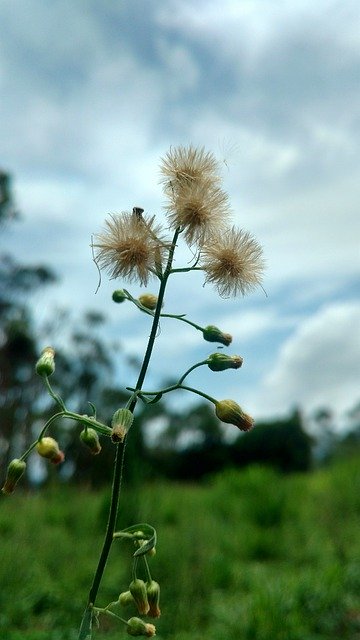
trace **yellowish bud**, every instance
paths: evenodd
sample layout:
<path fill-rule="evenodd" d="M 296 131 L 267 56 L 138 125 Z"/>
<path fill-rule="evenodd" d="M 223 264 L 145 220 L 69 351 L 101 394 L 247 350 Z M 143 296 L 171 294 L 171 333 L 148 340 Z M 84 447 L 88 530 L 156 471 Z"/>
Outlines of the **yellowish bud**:
<path fill-rule="evenodd" d="M 138 299 L 141 305 L 150 310 L 155 310 L 157 304 L 158 298 L 156 295 L 148 293 L 143 293 L 145 294 L 140 295 Z"/>
<path fill-rule="evenodd" d="M 157 618 L 161 616 L 161 611 L 159 606 L 160 596 L 160 585 L 156 581 L 152 580 L 146 583 L 147 595 L 149 606 L 149 610 L 148 614 L 150 617 Z"/>
<path fill-rule="evenodd" d="M 52 347 L 46 347 L 42 352 L 40 357 L 35 366 L 36 373 L 44 378 L 53 374 L 55 370 L 55 364 L 54 360 L 55 352 Z"/>
<path fill-rule="evenodd" d="M 130 591 L 127 591 L 120 593 L 118 600 L 121 606 L 128 606 L 131 604 L 133 604 L 134 606 L 135 602 L 134 599 Z"/>
<path fill-rule="evenodd" d="M 215 412 L 217 416 L 222 422 L 235 425 L 241 430 L 245 432 L 251 430 L 254 424 L 254 421 L 252 417 L 245 413 L 243 411 L 239 405 L 234 401 L 230 399 L 225 399 L 227 400 L 217 401 L 215 405 Z"/>
<path fill-rule="evenodd" d="M 92 455 L 98 455 L 101 451 L 101 447 L 98 435 L 96 431 L 92 428 L 86 427 L 80 434 L 80 439 L 84 444 L 90 451 Z"/>
<path fill-rule="evenodd" d="M 206 341 L 212 342 L 216 342 L 224 345 L 229 346 L 232 341 L 232 335 L 223 332 L 215 326 L 209 325 L 203 329 L 203 336 Z"/>
<path fill-rule="evenodd" d="M 10 463 L 7 470 L 7 475 L 3 486 L 2 491 L 5 495 L 9 495 L 13 493 L 16 485 L 19 480 L 24 473 L 26 468 L 26 464 L 25 461 L 18 459 L 13 459 Z"/>
<path fill-rule="evenodd" d="M 147 595 L 147 591 L 145 583 L 143 580 L 136 578 L 131 582 L 129 586 L 129 590 L 134 599 L 136 605 L 138 610 L 139 614 L 143 615 L 147 615 L 149 611 L 149 605 Z"/>
<path fill-rule="evenodd" d="M 132 617 L 127 622 L 127 634 L 134 636 L 141 636 L 152 637 L 156 635 L 156 630 L 155 625 L 143 622 L 140 618 Z"/>
<path fill-rule="evenodd" d="M 233 369 L 237 369 L 241 367 L 243 362 L 243 358 L 239 355 L 229 356 L 225 354 L 221 353 L 214 353 L 209 356 L 207 360 L 208 367 L 213 371 L 221 371 L 232 368 Z"/>
<path fill-rule="evenodd" d="M 122 408 L 117 410 L 114 414 L 112 418 L 111 424 L 112 430 L 111 438 L 114 443 L 122 443 L 124 440 L 126 435 L 132 424 L 133 420 L 133 414 L 128 409 Z"/>
<path fill-rule="evenodd" d="M 56 440 L 51 437 L 44 437 L 36 444 L 36 449 L 39 455 L 45 458 L 50 460 L 53 464 L 58 464 L 64 461 L 64 453 L 60 449 L 58 444 Z"/>

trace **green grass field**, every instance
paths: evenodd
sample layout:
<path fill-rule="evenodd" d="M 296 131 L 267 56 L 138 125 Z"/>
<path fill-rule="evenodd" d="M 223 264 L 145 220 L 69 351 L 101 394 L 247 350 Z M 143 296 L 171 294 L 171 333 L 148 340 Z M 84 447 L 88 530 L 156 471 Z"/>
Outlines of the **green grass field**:
<path fill-rule="evenodd" d="M 360 638 L 360 457 L 354 457 L 313 473 L 295 476 L 281 476 L 269 469 L 252 467 L 240 472 L 230 471 L 201 486 L 153 484 L 132 492 L 125 487 L 119 525 L 125 527 L 137 521 L 149 521 L 158 531 L 157 555 L 149 560 L 153 576 L 162 586 L 162 616 L 156 623 L 158 637 L 180 640 L 313 640 L 341 638 L 355 640 Z M 40 493 L 26 495 L 18 491 L 11 497 L 2 497 L 0 504 L 0 637 L 9 640 L 75 640 L 82 612 L 102 541 L 108 498 L 104 493 L 88 493 L 75 487 L 57 486 Z M 130 578 L 130 549 L 126 542 L 117 542 L 113 548 L 97 605 L 105 605 L 127 589 Z M 93 638 L 112 640 L 128 637 L 122 625 L 106 617 Z M 124 610 L 125 619 L 136 613 Z"/>

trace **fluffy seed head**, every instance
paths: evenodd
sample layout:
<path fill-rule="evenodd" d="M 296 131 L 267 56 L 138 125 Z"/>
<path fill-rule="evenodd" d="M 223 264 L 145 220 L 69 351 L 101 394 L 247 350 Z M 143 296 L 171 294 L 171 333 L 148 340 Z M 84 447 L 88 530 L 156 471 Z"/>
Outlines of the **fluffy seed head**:
<path fill-rule="evenodd" d="M 170 199 L 166 207 L 168 220 L 172 228 L 182 227 L 186 241 L 190 246 L 195 242 L 202 244 L 210 234 L 219 233 L 224 226 L 228 221 L 230 211 L 227 193 L 218 187 L 214 187 L 208 180 L 194 183 L 190 182 L 182 187 L 174 197 Z"/>
<path fill-rule="evenodd" d="M 137 280 L 142 284 L 146 285 L 166 247 L 165 243 L 160 238 L 161 230 L 160 226 L 154 224 L 154 218 L 140 217 L 133 213 L 111 214 L 106 221 L 104 231 L 96 236 L 93 246 L 96 250 L 96 260 L 100 267 L 106 270 L 111 278 L 122 277 L 131 282 Z"/>
<path fill-rule="evenodd" d="M 261 283 L 264 264 L 261 245 L 248 233 L 232 227 L 219 236 L 210 238 L 202 248 L 201 265 L 206 275 L 205 282 L 214 283 L 221 297 L 244 295 Z"/>
<path fill-rule="evenodd" d="M 161 179 L 166 195 L 174 195 L 180 191 L 184 186 L 206 180 L 210 180 L 213 185 L 220 180 L 219 176 L 220 172 L 219 164 L 214 155 L 203 148 L 196 148 L 191 145 L 187 146 L 181 146 L 170 149 L 164 158 L 162 158 L 160 168 Z"/>

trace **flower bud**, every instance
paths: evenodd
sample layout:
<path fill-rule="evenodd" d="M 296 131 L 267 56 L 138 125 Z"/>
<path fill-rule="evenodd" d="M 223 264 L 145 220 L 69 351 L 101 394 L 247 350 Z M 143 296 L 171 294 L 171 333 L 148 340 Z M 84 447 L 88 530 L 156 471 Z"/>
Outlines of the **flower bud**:
<path fill-rule="evenodd" d="M 161 611 L 159 607 L 160 595 L 160 585 L 156 581 L 152 580 L 146 583 L 147 596 L 149 605 L 149 607 L 148 616 L 155 618 L 160 617 Z"/>
<path fill-rule="evenodd" d="M 157 305 L 158 297 L 155 295 L 148 293 L 144 293 L 138 297 L 138 301 L 139 301 L 141 305 L 150 310 L 155 310 Z"/>
<path fill-rule="evenodd" d="M 124 302 L 127 298 L 127 297 L 124 291 L 120 289 L 121 290 L 115 290 L 112 295 L 112 300 L 117 303 L 120 303 Z"/>
<path fill-rule="evenodd" d="M 44 378 L 53 374 L 55 370 L 55 364 L 54 360 L 55 352 L 52 347 L 46 347 L 43 351 L 35 366 L 36 373 Z"/>
<path fill-rule="evenodd" d="M 216 326 L 210 325 L 203 329 L 203 336 L 206 341 L 213 342 L 217 342 L 226 346 L 229 346 L 232 341 L 232 337 L 229 333 L 224 333 L 219 329 Z"/>
<path fill-rule="evenodd" d="M 119 604 L 125 607 L 131 604 L 135 604 L 134 598 L 133 597 L 130 591 L 127 591 L 120 593 L 118 600 Z"/>
<path fill-rule="evenodd" d="M 125 408 L 117 409 L 112 418 L 111 424 L 112 430 L 111 438 L 114 443 L 122 443 L 124 440 L 126 435 L 132 424 L 133 420 L 133 416 L 132 412 Z"/>
<path fill-rule="evenodd" d="M 9 495 L 13 493 L 16 485 L 19 480 L 24 473 L 26 468 L 26 464 L 25 461 L 18 459 L 13 459 L 10 463 L 7 470 L 7 475 L 3 486 L 2 491 L 5 495 Z"/>
<path fill-rule="evenodd" d="M 141 636 L 152 637 L 156 635 L 156 630 L 155 625 L 143 622 L 140 618 L 132 617 L 127 622 L 127 634 L 134 636 Z"/>
<path fill-rule="evenodd" d="M 147 591 L 145 583 L 143 580 L 136 578 L 131 582 L 129 586 L 129 590 L 134 599 L 136 605 L 138 610 L 139 614 L 143 615 L 147 615 L 149 611 L 149 605 L 147 595 Z"/>
<path fill-rule="evenodd" d="M 245 413 L 243 411 L 239 405 L 234 401 L 230 399 L 225 399 L 227 400 L 217 401 L 215 405 L 215 412 L 217 416 L 222 422 L 232 424 L 236 426 L 241 430 L 245 432 L 251 430 L 254 424 L 254 421 L 252 417 Z"/>
<path fill-rule="evenodd" d="M 94 428 L 85 427 L 83 431 L 80 434 L 80 440 L 87 446 L 90 451 L 92 455 L 96 455 L 100 453 L 102 448 L 100 444 L 99 438 L 97 433 Z"/>
<path fill-rule="evenodd" d="M 39 455 L 50 460 L 54 464 L 58 464 L 64 461 L 64 454 L 59 448 L 57 441 L 51 437 L 44 437 L 36 444 L 36 449 Z"/>
<path fill-rule="evenodd" d="M 208 357 L 207 362 L 209 368 L 213 371 L 223 371 L 227 369 L 237 369 L 241 367 L 243 362 L 243 358 L 239 355 L 229 356 L 225 354 L 221 353 L 213 353 Z"/>

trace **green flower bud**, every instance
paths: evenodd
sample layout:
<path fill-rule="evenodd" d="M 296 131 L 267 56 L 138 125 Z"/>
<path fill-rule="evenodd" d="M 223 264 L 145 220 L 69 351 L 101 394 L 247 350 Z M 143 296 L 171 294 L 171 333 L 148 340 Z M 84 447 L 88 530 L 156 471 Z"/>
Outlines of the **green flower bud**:
<path fill-rule="evenodd" d="M 157 304 L 158 298 L 157 296 L 149 293 L 144 293 L 138 297 L 138 301 L 139 301 L 141 305 L 150 310 L 155 310 Z"/>
<path fill-rule="evenodd" d="M 42 352 L 40 357 L 35 366 L 36 373 L 44 378 L 53 374 L 55 370 L 55 364 L 54 359 L 55 353 L 54 349 L 50 347 L 46 347 Z"/>
<path fill-rule="evenodd" d="M 226 346 L 229 346 L 232 341 L 232 337 L 230 334 L 224 333 L 219 329 L 216 326 L 210 325 L 203 329 L 203 336 L 206 341 L 213 342 L 217 342 Z"/>
<path fill-rule="evenodd" d="M 136 578 L 131 582 L 129 586 L 129 590 L 134 599 L 136 605 L 138 610 L 139 614 L 143 615 L 147 615 L 149 611 L 149 605 L 147 595 L 147 591 L 145 583 L 143 580 Z"/>
<path fill-rule="evenodd" d="M 237 369 L 241 367 L 243 362 L 243 358 L 239 355 L 229 356 L 225 354 L 221 353 L 214 353 L 209 356 L 207 360 L 208 367 L 213 371 L 223 371 L 230 368 Z"/>
<path fill-rule="evenodd" d="M 65 457 L 63 452 L 59 448 L 57 441 L 51 437 L 44 437 L 36 444 L 36 450 L 40 456 L 50 460 L 51 463 L 56 464 L 63 462 Z"/>
<path fill-rule="evenodd" d="M 119 604 L 125 607 L 135 603 L 134 599 L 130 591 L 125 591 L 120 594 L 118 600 Z"/>
<path fill-rule="evenodd" d="M 5 495 L 9 495 L 13 493 L 16 485 L 19 480 L 24 473 L 26 468 L 26 464 L 25 461 L 18 459 L 13 459 L 10 463 L 7 470 L 7 475 L 3 486 L 2 491 Z"/>
<path fill-rule="evenodd" d="M 121 290 L 115 290 L 112 295 L 112 300 L 117 303 L 121 303 L 125 301 L 127 298 L 127 297 L 123 290 L 119 289 Z"/>
<path fill-rule="evenodd" d="M 99 439 L 97 432 L 93 428 L 85 427 L 83 431 L 80 434 L 80 440 L 87 446 L 90 451 L 92 455 L 98 455 L 101 451 L 101 447 Z"/>
<path fill-rule="evenodd" d="M 134 416 L 128 409 L 122 408 L 117 410 L 114 414 L 112 418 L 111 424 L 112 430 L 111 438 L 114 443 L 120 443 L 124 441 L 126 435 L 132 424 Z"/>
<path fill-rule="evenodd" d="M 217 416 L 222 422 L 235 425 L 241 430 L 245 432 L 251 430 L 254 424 L 254 421 L 252 417 L 245 413 L 243 411 L 239 405 L 234 401 L 230 399 L 225 399 L 227 400 L 217 401 L 215 405 L 215 412 Z"/>
<path fill-rule="evenodd" d="M 127 622 L 127 634 L 134 636 L 141 636 L 152 637 L 156 635 L 156 630 L 155 625 L 143 622 L 140 618 L 132 617 Z"/>
<path fill-rule="evenodd" d="M 152 580 L 146 583 L 147 596 L 149 605 L 149 609 L 148 616 L 155 618 L 160 617 L 161 611 L 159 606 L 160 596 L 160 585 L 156 581 Z"/>

